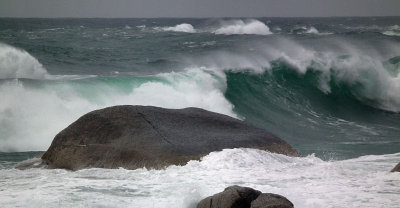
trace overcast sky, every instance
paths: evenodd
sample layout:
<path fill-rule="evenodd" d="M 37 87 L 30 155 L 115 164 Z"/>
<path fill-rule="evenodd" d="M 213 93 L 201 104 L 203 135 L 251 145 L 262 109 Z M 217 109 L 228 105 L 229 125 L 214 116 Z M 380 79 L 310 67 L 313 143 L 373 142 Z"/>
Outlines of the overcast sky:
<path fill-rule="evenodd" d="M 0 0 L 0 17 L 263 17 L 286 17 L 284 16 L 297 17 L 334 16 L 400 16 L 400 0 Z"/>

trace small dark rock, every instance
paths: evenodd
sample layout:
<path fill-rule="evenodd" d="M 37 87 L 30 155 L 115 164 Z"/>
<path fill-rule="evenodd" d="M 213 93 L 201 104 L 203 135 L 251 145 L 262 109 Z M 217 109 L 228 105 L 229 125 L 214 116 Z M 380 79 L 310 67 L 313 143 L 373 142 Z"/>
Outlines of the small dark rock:
<path fill-rule="evenodd" d="M 289 200 L 284 197 L 280 195 L 269 193 L 264 193 L 260 195 L 253 201 L 252 202 L 250 207 L 253 208 L 293 208 L 294 206 Z"/>
<path fill-rule="evenodd" d="M 393 172 L 400 172 L 400 163 L 399 163 L 390 171 Z"/>
<path fill-rule="evenodd" d="M 202 200 L 198 203 L 197 208 L 294 208 L 293 204 L 289 200 L 282 196 L 275 194 L 265 193 L 261 193 L 260 191 L 252 189 L 253 188 L 235 186 L 228 187 L 222 192 L 206 198 Z"/>

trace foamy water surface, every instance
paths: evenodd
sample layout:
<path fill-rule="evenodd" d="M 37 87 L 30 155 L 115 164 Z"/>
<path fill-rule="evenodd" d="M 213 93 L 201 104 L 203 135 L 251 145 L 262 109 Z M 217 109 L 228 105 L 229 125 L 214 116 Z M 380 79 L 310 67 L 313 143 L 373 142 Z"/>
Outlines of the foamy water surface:
<path fill-rule="evenodd" d="M 171 166 L 161 170 L 154 170 L 140 169 L 136 170 L 116 169 L 87 169 L 73 172 L 65 170 L 31 169 L 26 170 L 6 169 L 0 169 L 0 207 L 7 207 L 164 207 L 195 207 L 198 201 L 205 197 L 221 191 L 226 187 L 232 185 L 248 186 L 266 192 L 281 194 L 289 199 L 297 208 L 344 207 L 397 207 L 400 201 L 400 173 L 393 173 L 389 172 L 400 159 L 400 153 L 396 154 L 376 156 L 371 155 L 353 159 L 340 161 L 323 161 L 313 155 L 301 158 L 294 158 L 252 149 L 227 149 L 220 152 L 213 152 L 206 156 L 200 161 L 190 161 L 186 166 Z"/>

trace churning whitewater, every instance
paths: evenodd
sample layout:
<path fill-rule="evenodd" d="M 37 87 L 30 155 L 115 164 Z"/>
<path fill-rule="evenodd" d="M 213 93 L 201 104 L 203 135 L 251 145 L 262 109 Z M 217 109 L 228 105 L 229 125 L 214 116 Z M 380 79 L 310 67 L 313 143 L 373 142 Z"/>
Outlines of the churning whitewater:
<path fill-rule="evenodd" d="M 400 179 L 399 175 L 388 172 L 399 159 L 400 154 L 376 156 L 371 155 L 353 159 L 340 161 L 324 161 L 312 155 L 302 158 L 294 158 L 252 149 L 231 149 L 211 153 L 200 161 L 192 161 L 184 166 L 171 166 L 163 170 L 154 170 L 140 169 L 134 170 L 116 169 L 86 169 L 74 172 L 63 170 L 32 169 L 21 171 L 14 169 L 0 170 L 3 178 L 8 179 L 1 182 L 0 199 L 2 206 L 16 207 L 20 206 L 41 207 L 52 207 L 56 206 L 69 207 L 183 207 L 194 208 L 199 200 L 222 190 L 230 185 L 250 186 L 262 191 L 280 194 L 285 196 L 293 202 L 296 207 L 305 208 L 334 207 L 338 208 L 357 207 L 396 207 L 398 203 Z"/>
<path fill-rule="evenodd" d="M 302 19 L 280 18 L 240 19 L 0 19 L 0 188 L 0 207 L 28 206 L 99 207 L 194 207 L 199 200 L 222 190 L 229 185 L 251 186 L 262 191 L 284 195 L 298 207 L 396 207 L 399 201 L 400 174 L 387 172 L 400 160 L 400 56 L 399 18 L 306 18 Z M 47 149 L 56 134 L 87 112 L 114 105 L 149 105 L 167 108 L 197 107 L 231 116 L 271 132 L 289 143 L 305 157 L 293 158 L 252 149 L 236 149 L 210 153 L 199 161 L 192 161 L 184 166 L 171 166 L 163 170 L 119 170 L 90 169 L 73 172 L 62 170 L 32 169 L 22 171 L 12 168 L 16 163 L 40 154 Z"/>

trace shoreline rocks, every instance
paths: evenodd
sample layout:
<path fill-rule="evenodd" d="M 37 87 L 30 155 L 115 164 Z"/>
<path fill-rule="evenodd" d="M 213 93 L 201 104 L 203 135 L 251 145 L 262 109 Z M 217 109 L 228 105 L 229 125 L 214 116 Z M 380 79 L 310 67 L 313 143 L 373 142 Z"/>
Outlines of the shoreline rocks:
<path fill-rule="evenodd" d="M 293 208 L 294 206 L 289 200 L 284 197 L 280 195 L 269 193 L 261 193 L 260 191 L 247 187 L 235 186 L 231 186 L 226 188 L 223 192 L 218 193 L 212 196 L 206 198 L 202 200 L 198 203 L 197 208 Z"/>
<path fill-rule="evenodd" d="M 197 108 L 173 109 L 166 109 L 148 106 L 116 106 L 90 112 L 83 116 L 56 135 L 51 145 L 42 157 L 49 168 L 61 168 L 75 170 L 86 168 L 120 168 L 133 169 L 145 167 L 150 168 L 160 168 L 170 165 L 184 165 L 190 160 L 197 160 L 211 152 L 229 148 L 255 148 L 291 156 L 301 156 L 289 144 L 266 131 L 247 124 L 235 118 Z"/>

